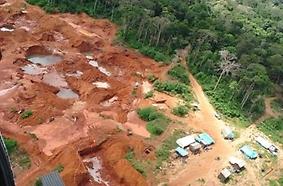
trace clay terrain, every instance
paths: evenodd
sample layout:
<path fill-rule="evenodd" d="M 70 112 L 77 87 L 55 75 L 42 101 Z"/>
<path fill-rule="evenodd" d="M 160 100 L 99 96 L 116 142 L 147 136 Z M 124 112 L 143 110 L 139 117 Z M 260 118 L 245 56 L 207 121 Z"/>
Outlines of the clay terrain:
<path fill-rule="evenodd" d="M 53 170 L 59 164 L 65 167 L 60 174 L 66 186 L 109 185 L 128 185 L 132 186 L 155 185 L 165 183 L 169 185 L 220 185 L 216 175 L 224 167 L 228 157 L 237 153 L 237 143 L 225 141 L 221 135 L 221 129 L 226 123 L 213 117 L 215 112 L 197 81 L 191 74 L 190 79 L 192 92 L 202 111 L 190 113 L 187 118 L 180 118 L 171 114 L 171 109 L 180 103 L 180 99 L 157 91 L 152 99 L 144 99 L 145 93 L 153 89 L 147 79 L 148 75 L 153 75 L 163 80 L 169 79 L 164 73 L 171 67 L 157 62 L 121 45 L 116 39 L 117 26 L 107 20 L 91 18 L 84 14 L 75 15 L 69 14 L 47 14 L 38 7 L 29 5 L 21 0 L 9 0 L 0 6 L 0 130 L 3 135 L 17 141 L 20 147 L 26 151 L 31 160 L 31 168 L 15 171 L 16 184 L 20 186 L 33 185 L 37 178 Z M 210 151 L 191 157 L 188 163 L 184 165 L 178 165 L 158 173 L 151 170 L 145 177 L 133 168 L 125 158 L 129 149 L 133 150 L 136 156 L 143 161 L 155 162 L 155 151 L 174 129 L 181 129 L 185 131 L 207 132 L 213 137 L 216 143 Z M 146 123 L 139 118 L 136 112 L 138 108 L 151 105 L 159 106 L 170 119 L 183 123 L 171 125 L 160 137 L 151 139 L 146 127 Z M 261 185 L 255 168 L 250 168 L 245 177 L 240 181 L 244 184 Z M 22 115 L 27 111 L 32 111 L 32 115 L 23 119 Z M 185 60 L 186 52 L 180 54 L 180 58 Z M 274 169 L 275 171 L 283 166 L 279 163 Z M 129 136 L 129 130 L 134 134 Z M 202 178 L 207 181 L 202 184 Z M 247 141 L 247 138 L 238 140 Z"/>

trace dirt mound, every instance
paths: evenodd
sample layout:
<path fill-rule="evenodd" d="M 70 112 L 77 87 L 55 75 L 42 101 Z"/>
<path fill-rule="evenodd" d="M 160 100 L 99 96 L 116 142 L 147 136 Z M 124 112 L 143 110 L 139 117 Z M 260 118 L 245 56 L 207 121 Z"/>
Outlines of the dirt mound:
<path fill-rule="evenodd" d="M 0 5 L 2 5 L 6 3 L 8 1 L 4 0 L 0 0 Z"/>

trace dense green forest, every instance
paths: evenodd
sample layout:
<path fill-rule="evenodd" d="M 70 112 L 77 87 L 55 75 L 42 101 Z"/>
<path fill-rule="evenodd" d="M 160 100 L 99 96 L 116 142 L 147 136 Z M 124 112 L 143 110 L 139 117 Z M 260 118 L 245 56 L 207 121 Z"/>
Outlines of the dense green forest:
<path fill-rule="evenodd" d="M 264 110 L 264 96 L 272 93 L 275 84 L 283 84 L 283 0 L 277 0 L 183 0 L 77 0 L 28 0 L 29 3 L 39 5 L 49 12 L 69 12 L 74 13 L 85 12 L 91 16 L 108 18 L 120 26 L 119 39 L 128 45 L 159 61 L 169 62 L 177 50 L 189 46 L 191 50 L 188 60 L 189 67 L 201 83 L 217 109 L 227 116 L 245 119 L 256 119 Z"/>

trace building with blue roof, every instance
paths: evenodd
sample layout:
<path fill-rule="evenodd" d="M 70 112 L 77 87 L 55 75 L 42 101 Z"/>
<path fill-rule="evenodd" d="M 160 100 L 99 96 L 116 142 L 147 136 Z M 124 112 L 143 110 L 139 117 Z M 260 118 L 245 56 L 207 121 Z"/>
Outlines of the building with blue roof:
<path fill-rule="evenodd" d="M 185 157 L 188 156 L 189 152 L 188 154 L 188 151 L 180 147 L 177 147 L 175 150 L 179 156 L 180 155 L 181 157 Z"/>
<path fill-rule="evenodd" d="M 241 146 L 240 151 L 244 154 L 250 159 L 256 159 L 258 155 L 256 151 L 252 150 L 248 145 L 246 145 L 242 147 Z"/>
<path fill-rule="evenodd" d="M 195 138 L 197 142 L 198 142 L 204 145 L 204 146 L 208 146 L 214 144 L 215 142 L 211 136 L 209 134 L 205 133 L 202 133 L 200 134 Z"/>

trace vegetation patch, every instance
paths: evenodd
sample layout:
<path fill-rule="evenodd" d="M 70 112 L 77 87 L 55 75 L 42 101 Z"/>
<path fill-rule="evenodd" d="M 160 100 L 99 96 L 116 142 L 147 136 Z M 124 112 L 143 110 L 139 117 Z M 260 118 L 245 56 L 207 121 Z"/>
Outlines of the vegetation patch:
<path fill-rule="evenodd" d="M 31 164 L 31 161 L 28 155 L 24 150 L 19 148 L 17 141 L 8 138 L 4 138 L 4 142 L 5 144 L 9 155 L 12 163 L 13 165 L 17 165 L 24 169 L 26 169 L 30 168 Z"/>
<path fill-rule="evenodd" d="M 159 169 L 162 165 L 162 163 L 168 160 L 170 155 L 170 152 L 171 150 L 176 148 L 177 146 L 176 141 L 177 139 L 185 136 L 186 135 L 184 131 L 180 130 L 175 130 L 171 136 L 167 138 L 157 150 L 156 153 L 157 161 L 156 168 Z"/>
<path fill-rule="evenodd" d="M 148 122 L 146 127 L 147 129 L 151 134 L 152 135 L 156 136 L 157 135 L 161 135 L 166 129 L 170 122 L 169 118 L 167 118 L 164 114 L 160 112 L 154 107 L 144 107 L 146 108 L 141 108 L 137 110 L 137 112 L 140 118 L 143 120 Z"/>
<path fill-rule="evenodd" d="M 283 110 L 283 101 L 280 99 L 275 99 L 271 102 L 271 106 L 272 108 L 275 112 L 282 112 Z"/>
<path fill-rule="evenodd" d="M 146 99 L 150 98 L 154 96 L 154 92 L 152 91 L 150 91 L 146 93 L 144 97 Z"/>
<path fill-rule="evenodd" d="M 143 163 L 136 159 L 135 154 L 133 150 L 128 150 L 128 151 L 125 158 L 126 159 L 128 160 L 134 169 L 135 169 L 144 176 L 146 176 L 145 165 L 144 167 Z"/>
<path fill-rule="evenodd" d="M 183 105 L 179 105 L 181 106 L 174 107 L 172 110 L 172 112 L 173 114 L 178 116 L 183 117 L 187 115 L 189 111 L 188 107 L 187 107 Z"/>
<path fill-rule="evenodd" d="M 24 119 L 28 118 L 33 115 L 33 112 L 31 110 L 27 110 L 25 111 L 21 114 L 21 118 Z"/>
<path fill-rule="evenodd" d="M 57 173 L 59 173 L 63 172 L 64 168 L 65 167 L 61 164 L 58 164 L 55 168 L 54 170 L 59 172 Z"/>
<path fill-rule="evenodd" d="M 182 83 L 188 84 L 189 82 L 189 78 L 188 73 L 185 67 L 180 64 L 178 64 L 168 71 L 168 74 L 173 78 L 181 82 Z"/>
<path fill-rule="evenodd" d="M 267 119 L 260 124 L 258 125 L 258 129 L 264 133 L 272 139 L 274 141 L 283 144 L 283 117 L 281 116 L 282 117 L 272 118 Z"/>
<path fill-rule="evenodd" d="M 154 85 L 155 89 L 160 92 L 164 92 L 170 94 L 179 95 L 187 102 L 191 102 L 193 98 L 192 94 L 191 94 L 189 86 L 183 83 L 177 82 L 168 81 L 164 81 L 156 80 L 153 85 Z"/>

